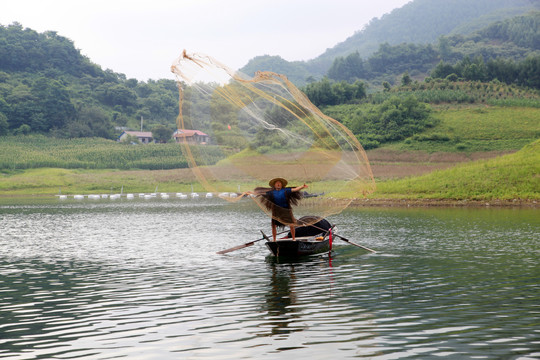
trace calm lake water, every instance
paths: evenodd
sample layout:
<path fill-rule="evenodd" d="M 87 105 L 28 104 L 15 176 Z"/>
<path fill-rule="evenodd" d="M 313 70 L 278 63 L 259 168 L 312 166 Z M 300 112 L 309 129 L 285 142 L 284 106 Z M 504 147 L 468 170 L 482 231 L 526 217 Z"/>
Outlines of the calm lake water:
<path fill-rule="evenodd" d="M 394 208 L 353 208 L 331 218 L 341 235 L 379 252 L 373 255 L 337 239 L 331 256 L 326 255 L 295 262 L 279 262 L 269 257 L 263 242 L 222 256 L 214 252 L 260 238 L 260 228 L 269 232 L 269 220 L 250 200 L 233 205 L 219 199 L 179 200 L 146 200 L 3 200 L 0 204 L 0 358 L 7 359 L 284 359 L 371 358 L 525 359 L 540 358 L 540 211 L 532 209 Z"/>

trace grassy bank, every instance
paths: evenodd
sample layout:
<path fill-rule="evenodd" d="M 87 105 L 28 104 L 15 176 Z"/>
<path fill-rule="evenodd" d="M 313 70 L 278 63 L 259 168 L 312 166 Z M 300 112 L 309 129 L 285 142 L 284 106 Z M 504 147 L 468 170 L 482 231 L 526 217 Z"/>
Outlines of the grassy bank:
<path fill-rule="evenodd" d="M 60 193 L 65 194 L 99 194 L 120 193 L 122 187 L 125 192 L 142 192 L 146 193 L 154 192 L 157 186 L 158 191 L 167 192 L 191 191 L 192 184 L 195 191 L 203 191 L 202 187 L 195 180 L 189 169 L 166 170 L 97 170 L 75 169 L 42 168 L 13 171 L 9 173 L 0 174 L 0 196 L 13 196 L 52 195 Z"/>
<path fill-rule="evenodd" d="M 378 183 L 377 191 L 370 198 L 401 199 L 409 199 L 490 200 L 498 199 L 503 200 L 519 199 L 540 200 L 540 140 L 537 140 L 515 153 L 487 160 L 482 160 L 464 164 L 458 165 L 450 169 L 437 171 L 421 176 L 383 182 Z"/>
<path fill-rule="evenodd" d="M 399 200 L 403 199 L 430 200 L 447 200 L 451 201 L 468 200 L 488 201 L 497 199 L 504 200 L 522 199 L 527 200 L 540 200 L 540 139 L 515 153 L 487 160 L 481 160 L 462 164 L 446 170 L 435 171 L 426 175 L 395 180 L 381 181 L 377 183 L 377 190 L 368 197 L 374 199 Z M 157 186 L 159 191 L 168 192 L 191 191 L 191 186 L 198 192 L 205 191 L 197 182 L 189 169 L 163 170 L 147 171 L 93 170 L 44 168 L 21 170 L 0 175 L 0 196 L 54 195 L 60 193 L 71 194 L 118 193 L 123 186 L 125 192 L 154 192 Z M 355 197 L 355 194 L 343 194 L 348 197 Z M 245 190 L 252 187 L 246 186 Z"/>

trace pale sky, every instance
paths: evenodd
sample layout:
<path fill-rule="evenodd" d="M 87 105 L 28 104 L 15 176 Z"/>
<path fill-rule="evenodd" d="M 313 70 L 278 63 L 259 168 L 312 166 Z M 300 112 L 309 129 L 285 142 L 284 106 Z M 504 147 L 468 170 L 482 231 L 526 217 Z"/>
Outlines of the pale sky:
<path fill-rule="evenodd" d="M 234 69 L 242 68 L 253 57 L 263 55 L 278 55 L 289 61 L 312 59 L 360 30 L 374 17 L 380 18 L 384 14 L 407 3 L 412 0 L 167 0 L 2 0 L 0 14 L 0 24 L 6 26 L 17 21 L 24 27 L 41 32 L 51 30 L 73 41 L 76 47 L 93 62 L 100 66 L 139 80 L 174 78 L 169 67 L 183 50 L 207 54 Z"/>

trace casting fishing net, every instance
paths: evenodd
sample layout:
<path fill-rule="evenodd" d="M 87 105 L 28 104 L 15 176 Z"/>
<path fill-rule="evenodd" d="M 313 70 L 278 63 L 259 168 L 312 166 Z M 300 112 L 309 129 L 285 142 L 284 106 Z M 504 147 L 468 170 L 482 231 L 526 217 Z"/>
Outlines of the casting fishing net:
<path fill-rule="evenodd" d="M 293 208 L 295 219 L 308 214 L 323 217 L 342 212 L 356 198 L 360 198 L 375 190 L 374 180 L 366 154 L 355 136 L 339 122 L 325 115 L 316 107 L 285 76 L 271 72 L 258 72 L 252 78 L 231 69 L 208 56 L 200 54 L 188 54 L 184 52 L 170 67 L 177 79 L 180 95 L 180 111 L 177 120 L 178 131 L 175 135 L 196 177 L 208 192 L 212 192 L 229 201 L 251 198 L 270 216 L 285 225 L 291 224 L 290 212 L 274 206 L 266 194 L 270 190 L 269 181 L 277 176 L 288 181 L 287 187 L 294 188 L 305 184 L 309 187 L 297 191 L 302 197 Z M 289 202 L 296 203 L 294 196 Z"/>

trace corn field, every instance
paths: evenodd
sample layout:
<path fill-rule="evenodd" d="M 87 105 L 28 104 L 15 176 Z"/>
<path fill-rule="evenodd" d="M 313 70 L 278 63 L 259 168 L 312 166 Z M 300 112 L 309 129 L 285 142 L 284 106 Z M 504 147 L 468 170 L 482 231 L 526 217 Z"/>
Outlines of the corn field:
<path fill-rule="evenodd" d="M 104 139 L 96 138 L 63 139 L 51 138 L 41 135 L 33 135 L 29 136 L 16 136 L 0 137 L 0 170 L 10 170 L 48 167 L 53 168 L 78 169 L 137 169 L 156 170 L 182 168 L 188 167 L 188 162 L 182 153 L 181 146 L 176 144 L 127 145 Z M 219 150 L 215 148 L 215 162 L 220 161 Z M 206 151 L 213 150 L 209 146 Z"/>

